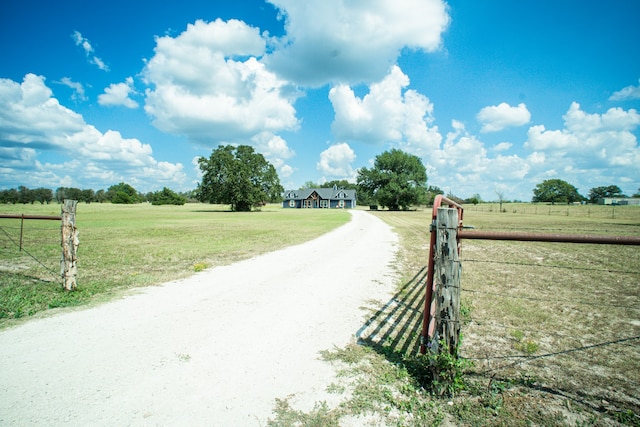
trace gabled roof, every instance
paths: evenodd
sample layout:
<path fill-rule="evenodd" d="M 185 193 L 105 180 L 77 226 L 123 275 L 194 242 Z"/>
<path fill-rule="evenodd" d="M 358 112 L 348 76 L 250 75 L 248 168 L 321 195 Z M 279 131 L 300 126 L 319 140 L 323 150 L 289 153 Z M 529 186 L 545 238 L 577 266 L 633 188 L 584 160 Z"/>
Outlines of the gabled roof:
<path fill-rule="evenodd" d="M 335 188 L 310 188 L 299 190 L 289 190 L 284 192 L 284 200 L 303 200 L 309 198 L 315 191 L 321 199 L 333 200 L 346 199 L 356 199 L 356 190 L 341 189 Z"/>

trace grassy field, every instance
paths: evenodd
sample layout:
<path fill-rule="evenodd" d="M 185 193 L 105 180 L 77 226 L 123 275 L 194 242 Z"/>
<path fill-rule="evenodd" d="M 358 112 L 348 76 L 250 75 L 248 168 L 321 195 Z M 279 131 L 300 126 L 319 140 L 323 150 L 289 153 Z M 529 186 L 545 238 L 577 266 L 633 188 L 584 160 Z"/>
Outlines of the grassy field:
<path fill-rule="evenodd" d="M 595 245 L 468 240 L 462 242 L 462 309 L 464 319 L 461 354 L 471 365 L 464 370 L 465 389 L 450 398 L 438 398 L 427 393 L 410 356 L 415 353 L 421 322 L 431 209 L 406 212 L 373 211 L 400 234 L 401 244 L 396 265 L 402 279 L 392 301 L 369 301 L 369 329 L 379 333 L 375 340 L 322 353 L 325 359 L 342 367 L 346 384 L 332 384 L 330 389 L 347 397 L 339 407 L 332 409 L 321 403 L 309 414 L 293 410 L 286 399 L 278 402 L 270 425 L 339 425 L 338 420 L 367 413 L 390 425 L 537 426 L 597 426 L 640 425 L 640 246 Z M 228 263 L 316 237 L 348 220 L 349 214 L 338 210 L 284 210 L 271 205 L 256 213 L 231 213 L 221 206 L 189 205 L 179 207 L 79 204 L 77 222 L 80 233 L 78 292 L 63 293 L 59 276 L 59 221 L 25 221 L 24 250 L 19 252 L 19 220 L 0 219 L 0 327 L 49 308 L 104 300 L 129 289 L 184 277 L 199 269 Z M 506 203 L 501 213 L 496 203 L 465 207 L 464 224 L 487 230 L 640 236 L 640 207 L 557 206 Z M 1 213 L 59 214 L 59 205 L 0 206 Z"/>
<path fill-rule="evenodd" d="M 474 364 L 467 371 L 467 390 L 445 407 L 456 425 L 614 425 L 618 422 L 640 426 L 640 246 L 627 246 L 467 240 L 462 242 L 462 311 L 465 319 L 461 355 Z M 559 207 L 505 204 L 503 213 L 499 212 L 498 205 L 481 205 L 465 207 L 464 223 L 485 230 L 640 236 L 640 207 L 564 206 Z M 395 228 L 402 238 L 401 262 L 405 287 L 396 297 L 422 311 L 423 300 L 415 298 L 415 291 L 426 263 L 431 209 L 413 212 L 380 212 L 375 214 Z M 420 325 L 410 309 L 396 319 L 395 330 L 404 333 L 402 340 L 392 334 L 386 337 L 387 351 L 397 352 L 414 351 Z M 414 338 L 411 346 L 403 340 Z"/>
<path fill-rule="evenodd" d="M 77 208 L 77 224 L 79 235 L 77 292 L 62 292 L 60 274 L 60 221 L 24 220 L 23 251 L 20 250 L 20 219 L 0 219 L 0 326 L 8 324 L 9 320 L 29 316 L 50 308 L 83 304 L 110 298 L 126 289 L 160 283 L 185 277 L 205 268 L 226 264 L 314 238 L 348 221 L 350 216 L 346 211 L 330 210 L 306 211 L 283 209 L 276 205 L 265 206 L 260 212 L 244 213 L 229 212 L 227 206 L 196 204 L 173 206 L 90 204 L 80 203 Z M 60 215 L 60 205 L 0 205 L 0 214 Z"/>

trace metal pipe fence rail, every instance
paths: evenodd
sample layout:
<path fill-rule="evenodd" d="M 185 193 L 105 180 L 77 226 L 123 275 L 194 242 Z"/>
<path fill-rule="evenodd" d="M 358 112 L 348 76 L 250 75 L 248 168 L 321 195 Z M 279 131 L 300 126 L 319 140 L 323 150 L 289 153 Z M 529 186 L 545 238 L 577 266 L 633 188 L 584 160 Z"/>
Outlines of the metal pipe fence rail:
<path fill-rule="evenodd" d="M 19 225 L 9 225 L 10 221 L 0 221 L 0 244 L 3 252 L 0 261 L 3 270 L 13 272 L 20 272 L 31 277 L 38 277 L 44 280 L 57 280 L 60 276 L 59 270 L 57 271 L 55 265 L 59 268 L 60 244 L 60 227 L 58 223 L 52 227 L 48 225 L 34 226 L 25 224 L 25 220 L 61 220 L 61 216 L 37 215 L 18 215 L 0 214 L 0 220 L 20 219 Z M 25 256 L 34 263 L 20 261 Z"/>
<path fill-rule="evenodd" d="M 421 354 L 425 354 L 428 343 L 433 342 L 436 325 L 434 320 L 436 305 L 433 297 L 435 290 L 434 277 L 436 245 L 436 231 L 438 227 L 436 220 L 439 208 L 446 205 L 457 210 L 458 223 L 456 232 L 457 250 L 459 256 L 461 249 L 461 239 L 499 240 L 515 241 L 548 242 L 602 244 L 629 245 L 640 245 L 640 237 L 624 236 L 589 235 L 546 233 L 535 233 L 488 231 L 474 231 L 464 230 L 463 219 L 464 208 L 457 203 L 439 194 L 434 201 L 432 216 L 432 222 L 430 230 L 431 237 L 430 239 L 424 315 L 420 349 Z"/>
<path fill-rule="evenodd" d="M 615 410 L 630 410 L 640 415 L 640 402 L 634 397 L 640 384 L 640 309 L 638 287 L 640 272 L 640 253 L 630 247 L 640 245 L 640 237 L 630 236 L 490 231 L 463 229 L 462 207 L 445 198 L 436 198 L 433 210 L 422 328 L 420 339 L 420 352 L 433 351 L 434 343 L 444 338 L 452 349 L 447 331 L 465 329 L 464 358 L 480 363 L 476 375 L 498 379 L 502 375 L 517 375 L 517 367 L 540 377 L 528 381 L 591 402 L 608 401 Z M 511 244 L 498 250 L 495 245 L 470 247 L 477 259 L 461 258 L 462 240 L 482 240 L 532 242 L 521 248 Z M 460 306 L 460 301 L 449 303 L 450 295 L 458 299 L 461 291 L 482 307 L 470 319 L 450 311 L 450 307 Z M 453 263 L 453 273 L 461 268 L 461 262 L 471 263 L 464 273 L 474 286 L 463 286 L 452 276 L 440 276 L 445 269 L 437 265 L 442 262 Z M 439 211 L 457 211 L 460 221 L 441 222 Z M 576 244 L 553 250 L 550 245 L 534 246 L 538 242 L 547 242 Z M 586 250 L 584 245 L 610 245 L 618 249 Z M 436 236 L 455 235 L 454 243 L 443 243 Z M 610 261 L 617 267 L 592 268 Z M 513 262 L 514 259 L 535 259 L 537 262 Z M 510 346 L 514 352 L 495 352 L 499 348 L 503 350 Z M 441 287 L 456 288 L 454 293 L 450 290 L 443 293 Z M 512 252 L 506 257 L 501 253 L 506 249 Z"/>
<path fill-rule="evenodd" d="M 54 273 L 41 259 L 25 249 L 24 244 L 25 220 L 53 220 L 61 222 L 59 232 L 62 255 L 60 261 L 60 275 L 63 280 L 63 288 L 66 290 L 74 290 L 76 287 L 76 277 L 77 273 L 76 254 L 79 243 L 78 232 L 75 221 L 77 201 L 73 200 L 65 200 L 61 209 L 61 215 L 41 215 L 19 214 L 0 214 L 0 219 L 20 219 L 19 237 L 17 244 L 20 252 L 24 252 L 32 258 L 40 265 L 51 273 Z M 0 228 L 2 232 L 11 243 L 16 243 L 15 241 L 5 228 Z"/>
<path fill-rule="evenodd" d="M 458 233 L 459 239 L 492 240 L 523 241 L 536 242 L 574 243 L 589 244 L 602 244 L 625 245 L 640 245 L 640 237 L 624 236 L 591 235 L 573 234 L 543 233 L 508 232 L 488 231 L 473 231 L 461 229 Z"/>

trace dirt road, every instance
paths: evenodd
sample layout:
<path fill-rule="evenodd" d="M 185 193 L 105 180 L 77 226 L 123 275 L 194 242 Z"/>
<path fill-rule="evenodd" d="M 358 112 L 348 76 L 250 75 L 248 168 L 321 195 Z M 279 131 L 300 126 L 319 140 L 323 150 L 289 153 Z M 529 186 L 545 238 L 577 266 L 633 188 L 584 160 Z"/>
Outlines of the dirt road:
<path fill-rule="evenodd" d="M 300 409 L 310 409 L 314 402 L 333 398 L 324 392 L 334 375 L 332 366 L 319 360 L 319 351 L 347 344 L 364 321 L 363 302 L 372 299 L 387 300 L 393 288 L 394 273 L 390 265 L 395 255 L 397 237 L 386 224 L 366 212 L 353 210 L 351 222 L 313 241 L 234 264 L 201 272 L 189 278 L 146 289 L 138 293 L 97 307 L 69 312 L 31 321 L 21 326 L 0 332 L 0 426 L 64 425 L 91 426 L 164 425 L 265 426 L 277 399 L 293 395 L 291 402 Z"/>

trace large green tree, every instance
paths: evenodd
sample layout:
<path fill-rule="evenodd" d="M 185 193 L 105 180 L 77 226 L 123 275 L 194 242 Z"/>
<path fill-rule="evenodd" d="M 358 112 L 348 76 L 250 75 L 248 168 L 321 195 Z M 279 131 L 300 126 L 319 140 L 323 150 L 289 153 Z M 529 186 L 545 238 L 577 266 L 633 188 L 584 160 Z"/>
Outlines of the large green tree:
<path fill-rule="evenodd" d="M 383 207 L 387 207 L 391 210 L 406 209 L 425 200 L 427 176 L 426 169 L 418 157 L 396 149 L 392 149 L 377 156 L 372 168 L 363 168 L 359 170 L 357 179 L 358 187 L 365 196 L 369 197 Z"/>
<path fill-rule="evenodd" d="M 147 200 L 153 205 L 184 205 L 186 202 L 186 198 L 178 194 L 172 190 L 164 186 L 163 190 L 154 192 L 147 195 Z"/>
<path fill-rule="evenodd" d="M 576 187 L 561 179 L 550 179 L 538 184 L 534 190 L 533 189 L 534 196 L 532 200 L 534 202 L 561 203 L 567 203 L 567 204 L 584 200 L 586 199 L 580 195 Z"/>
<path fill-rule="evenodd" d="M 136 189 L 127 183 L 122 182 L 120 183 L 109 187 L 106 194 L 108 199 L 114 204 L 132 204 L 141 203 L 145 198 L 139 194 Z"/>
<path fill-rule="evenodd" d="M 604 186 L 592 188 L 589 191 L 589 201 L 592 203 L 597 203 L 599 199 L 603 198 L 620 197 L 625 197 L 623 194 L 621 189 L 616 185 L 612 185 L 608 186 Z"/>
<path fill-rule="evenodd" d="M 265 202 L 274 202 L 279 200 L 284 190 L 281 185 L 275 167 L 266 160 L 262 154 L 255 152 L 251 146 L 241 145 L 237 147 L 227 145 L 221 146 L 214 150 L 209 158 L 200 157 L 198 161 L 199 166 L 203 173 L 202 181 L 196 190 L 196 197 L 200 202 L 230 204 L 233 211 L 250 211 L 253 207 Z"/>

